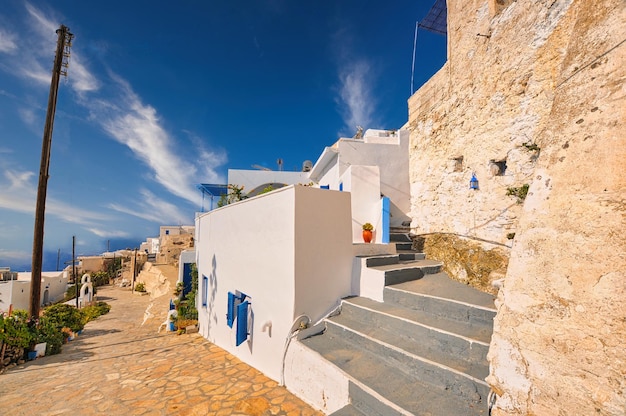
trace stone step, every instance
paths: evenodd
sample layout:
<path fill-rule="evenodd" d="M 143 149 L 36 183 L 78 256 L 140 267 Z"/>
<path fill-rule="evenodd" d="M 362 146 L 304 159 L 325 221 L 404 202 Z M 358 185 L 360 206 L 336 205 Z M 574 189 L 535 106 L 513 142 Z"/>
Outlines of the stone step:
<path fill-rule="evenodd" d="M 475 334 L 469 329 L 450 321 L 439 319 L 432 319 L 429 315 L 393 305 L 383 304 L 364 298 L 353 298 L 342 301 L 341 314 L 328 320 L 329 324 L 334 324 L 352 329 L 357 332 L 411 354 L 433 362 L 439 363 L 479 379 L 484 379 L 489 373 L 486 357 L 488 350 L 490 333 Z M 366 340 L 361 340 L 359 345 L 366 344 Z"/>
<path fill-rule="evenodd" d="M 349 404 L 330 414 L 330 416 L 366 416 L 365 414 L 361 412 L 351 404 Z"/>
<path fill-rule="evenodd" d="M 425 258 L 425 254 L 412 250 L 397 250 L 397 255 L 399 256 L 399 260 L 402 261 L 420 260 L 424 260 Z"/>
<path fill-rule="evenodd" d="M 408 232 L 391 232 L 389 238 L 390 236 L 390 242 L 412 242 L 412 240 Z"/>
<path fill-rule="evenodd" d="M 385 286 L 393 285 L 397 284 L 421 279 L 423 277 L 428 274 L 439 273 L 442 269 L 442 263 L 437 261 L 429 260 L 415 260 L 413 261 L 402 261 L 397 264 L 392 264 L 368 267 L 371 269 L 382 272 L 384 272 Z"/>
<path fill-rule="evenodd" d="M 394 243 L 396 246 L 396 250 L 412 250 L 412 242 L 396 242 Z"/>
<path fill-rule="evenodd" d="M 466 377 L 459 375 L 459 382 L 451 380 L 450 384 L 438 387 L 424 382 L 419 378 L 430 370 L 437 371 L 435 365 L 423 361 L 425 368 L 420 371 L 416 363 L 411 369 L 401 369 L 394 365 L 397 351 L 389 356 L 379 353 L 375 354 L 363 348 L 356 347 L 353 341 L 340 332 L 328 331 L 323 335 L 311 337 L 301 341 L 305 345 L 333 363 L 350 377 L 350 397 L 352 406 L 366 415 L 404 415 L 408 414 L 425 415 L 463 415 L 470 416 L 486 414 L 486 396 L 482 397 L 482 391 L 478 391 L 465 381 Z"/>
<path fill-rule="evenodd" d="M 396 304 L 406 308 L 427 313 L 432 316 L 463 324 L 473 331 L 488 333 L 492 332 L 493 319 L 496 313 L 494 302 L 494 296 L 480 291 L 451 279 L 444 273 L 425 274 L 419 281 L 411 281 L 407 280 L 385 287 L 383 291 L 383 299 L 385 303 Z"/>
<path fill-rule="evenodd" d="M 327 329 L 329 336 L 334 336 L 350 343 L 355 349 L 365 351 L 379 357 L 397 370 L 403 372 L 410 376 L 417 378 L 421 382 L 440 389 L 450 390 L 460 398 L 474 400 L 476 392 L 481 397 L 487 398 L 489 389 L 484 380 L 475 377 L 463 371 L 471 371 L 484 375 L 488 375 L 488 369 L 484 370 L 477 365 L 466 364 L 446 353 L 438 353 L 409 345 L 412 341 L 404 339 L 388 331 L 381 330 L 375 331 L 368 331 L 372 336 L 359 331 L 364 327 L 355 324 L 355 322 L 346 319 L 340 320 L 327 321 Z M 433 361 L 412 352 L 427 353 L 439 361 Z M 451 366 L 464 367 L 460 370 Z"/>
<path fill-rule="evenodd" d="M 396 254 L 389 254 L 391 255 L 386 255 L 368 256 L 365 261 L 365 266 L 370 267 L 381 266 L 393 264 L 398 264 L 400 261 L 400 256 Z"/>

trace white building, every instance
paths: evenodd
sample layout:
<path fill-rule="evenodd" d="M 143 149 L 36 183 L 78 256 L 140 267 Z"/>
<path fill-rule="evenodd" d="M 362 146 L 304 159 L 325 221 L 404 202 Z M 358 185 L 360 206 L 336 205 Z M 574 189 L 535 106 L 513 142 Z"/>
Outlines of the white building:
<path fill-rule="evenodd" d="M 19 272 L 17 280 L 0 281 L 0 311 L 6 312 L 12 304 L 14 309 L 21 309 L 28 310 L 30 303 L 31 272 Z M 43 306 L 62 300 L 67 290 L 69 277 L 67 272 L 60 272 L 42 272 L 41 285 L 41 305 Z"/>
<path fill-rule="evenodd" d="M 354 256 L 365 253 L 376 254 L 395 253 L 395 246 L 388 244 L 390 226 L 402 226 L 409 208 L 408 162 L 408 131 L 368 130 L 362 139 L 340 139 L 334 146 L 326 148 L 310 172 L 300 172 L 292 178 L 292 182 L 311 186 L 291 185 L 196 216 L 196 259 L 199 281 L 198 299 L 199 329 L 203 336 L 276 380 L 281 380 L 285 371 L 285 358 L 291 335 L 303 325 L 317 322 L 338 306 L 342 297 L 361 294 L 360 263 Z M 251 171 L 229 171 L 229 182 L 241 186 L 253 188 L 274 182 L 287 182 L 276 176 L 282 172 Z M 362 224 L 371 222 L 377 231 L 374 244 L 362 244 Z"/>

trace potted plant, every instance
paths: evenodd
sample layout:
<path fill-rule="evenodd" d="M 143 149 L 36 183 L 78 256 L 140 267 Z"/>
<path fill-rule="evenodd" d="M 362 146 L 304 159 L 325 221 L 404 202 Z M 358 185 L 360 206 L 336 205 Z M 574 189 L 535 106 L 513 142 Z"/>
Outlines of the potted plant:
<path fill-rule="evenodd" d="M 364 242 L 369 244 L 372 240 L 374 227 L 371 223 L 367 222 L 368 223 L 363 224 L 362 229 L 363 227 L 363 234 L 362 232 Z"/>

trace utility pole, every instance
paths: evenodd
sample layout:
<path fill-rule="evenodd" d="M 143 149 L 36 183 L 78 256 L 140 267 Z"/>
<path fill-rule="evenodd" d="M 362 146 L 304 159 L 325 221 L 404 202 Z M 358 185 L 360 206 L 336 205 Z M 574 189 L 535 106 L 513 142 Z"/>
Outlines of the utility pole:
<path fill-rule="evenodd" d="M 78 309 L 79 305 L 79 284 L 76 272 L 76 268 L 75 247 L 75 236 L 73 236 L 72 239 L 72 272 L 74 280 L 74 284 L 76 285 L 76 306 Z"/>
<path fill-rule="evenodd" d="M 36 206 L 34 232 L 31 275 L 30 307 L 29 312 L 31 318 L 38 319 L 40 310 L 41 282 L 43 251 L 45 205 L 49 172 L 50 157 L 52 134 L 58 93 L 59 81 L 61 75 L 67 76 L 67 71 L 69 52 L 73 36 L 67 27 L 62 24 L 56 32 L 58 36 L 55 58 L 53 66 L 47 111 L 42 143 L 42 149 Z"/>

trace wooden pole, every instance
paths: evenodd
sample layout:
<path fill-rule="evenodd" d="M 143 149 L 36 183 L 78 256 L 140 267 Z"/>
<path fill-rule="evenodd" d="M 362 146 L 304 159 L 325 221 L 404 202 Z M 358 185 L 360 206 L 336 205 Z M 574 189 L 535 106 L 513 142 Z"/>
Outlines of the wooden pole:
<path fill-rule="evenodd" d="M 74 282 L 76 286 L 76 308 L 80 307 L 79 306 L 79 284 L 76 272 L 76 268 L 75 247 L 75 236 L 73 236 L 72 241 L 72 271 L 74 279 Z"/>
<path fill-rule="evenodd" d="M 46 118 L 42 143 L 42 148 L 35 217 L 32 259 L 30 301 L 29 313 L 32 319 L 37 319 L 40 313 L 41 281 L 43 250 L 45 206 L 49 173 L 51 143 L 58 91 L 59 81 L 62 72 L 64 52 L 66 43 L 72 35 L 66 26 L 62 25 L 56 32 L 58 36 L 56 52 L 53 68 Z"/>

